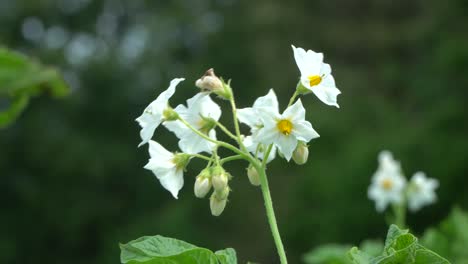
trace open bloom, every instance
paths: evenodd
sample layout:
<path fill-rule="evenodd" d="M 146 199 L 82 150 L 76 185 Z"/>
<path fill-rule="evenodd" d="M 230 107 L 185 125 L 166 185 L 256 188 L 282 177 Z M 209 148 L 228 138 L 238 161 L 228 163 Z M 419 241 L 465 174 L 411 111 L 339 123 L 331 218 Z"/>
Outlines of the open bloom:
<path fill-rule="evenodd" d="M 150 140 L 149 143 L 149 153 L 151 157 L 149 161 L 144 167 L 146 169 L 151 170 L 158 179 L 163 187 L 170 192 L 177 200 L 179 190 L 182 188 L 184 183 L 183 174 L 184 169 L 188 162 L 188 156 L 184 154 L 174 154 L 170 152 L 163 147 L 158 143 L 154 141 Z"/>
<path fill-rule="evenodd" d="M 254 142 L 258 142 L 266 145 L 273 144 L 277 146 L 280 151 L 288 161 L 290 160 L 299 140 L 306 142 L 308 142 L 312 139 L 320 136 L 312 127 L 311 123 L 305 120 L 305 110 L 300 99 L 290 107 L 288 107 L 281 115 L 277 110 L 273 111 L 274 109 L 264 108 L 259 111 L 263 126 L 253 138 Z"/>
<path fill-rule="evenodd" d="M 428 205 L 435 202 L 437 198 L 435 193 L 435 189 L 440 185 L 436 179 L 427 178 L 424 172 L 418 172 L 413 175 L 409 184 L 408 191 L 408 206 L 411 211 L 415 211 L 419 210 L 422 206 Z"/>
<path fill-rule="evenodd" d="M 323 53 L 317 53 L 311 50 L 307 50 L 307 52 L 301 48 L 296 48 L 293 44 L 292 46 L 296 63 L 301 73 L 300 81 L 303 87 L 312 92 L 323 102 L 328 105 L 339 107 L 337 103 L 337 96 L 342 92 L 336 87 L 334 78 L 331 74 L 331 68 L 329 64 L 323 62 Z"/>
<path fill-rule="evenodd" d="M 237 110 L 237 116 L 239 121 L 247 125 L 251 128 L 251 132 L 253 136 L 246 136 L 243 141 L 243 143 L 247 149 L 252 153 L 257 153 L 257 156 L 261 159 L 263 159 L 267 146 L 260 143 L 254 141 L 253 139 L 257 134 L 263 127 L 263 123 L 260 117 L 260 111 L 267 111 L 278 112 L 279 110 L 278 101 L 273 89 L 270 89 L 267 95 L 257 98 L 254 103 L 252 107 L 249 107 Z M 276 148 L 274 145 L 267 159 L 268 163 L 275 158 L 276 154 Z"/>
<path fill-rule="evenodd" d="M 403 201 L 404 196 L 403 192 L 406 184 L 406 181 L 402 173 L 400 165 L 398 161 L 394 160 L 392 155 L 389 151 L 384 151 L 379 154 L 379 166 L 372 179 L 372 182 L 368 190 L 368 195 L 369 199 L 374 200 L 376 204 L 377 211 L 382 212 L 390 203 L 399 203 Z"/>
<path fill-rule="evenodd" d="M 216 131 L 212 128 L 216 127 L 213 121 L 218 121 L 221 115 L 221 109 L 210 97 L 207 93 L 199 93 L 187 100 L 187 107 L 183 105 L 179 105 L 174 109 L 176 113 L 193 127 L 208 136 L 214 140 L 216 140 Z M 179 147 L 184 153 L 193 154 L 205 151 L 206 152 L 211 152 L 215 144 L 198 135 L 179 120 L 165 123 L 163 124 L 179 138 Z"/>
<path fill-rule="evenodd" d="M 147 106 L 141 116 L 136 119 L 141 127 L 140 135 L 142 142 L 138 145 L 140 146 L 148 142 L 153 136 L 155 130 L 164 120 L 164 112 L 168 106 L 168 101 L 172 96 L 175 92 L 176 86 L 185 78 L 176 78 L 171 81 L 169 87 L 164 91 L 151 103 Z"/>

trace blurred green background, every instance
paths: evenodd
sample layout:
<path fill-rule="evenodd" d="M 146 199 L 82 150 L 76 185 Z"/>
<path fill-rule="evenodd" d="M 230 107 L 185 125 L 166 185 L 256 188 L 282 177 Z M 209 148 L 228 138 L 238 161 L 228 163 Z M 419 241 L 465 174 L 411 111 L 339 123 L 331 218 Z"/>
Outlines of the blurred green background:
<path fill-rule="evenodd" d="M 290 1 L 201 0 L 197 1 L 37 0 L 0 0 L 0 43 L 60 68 L 72 88 L 72 94 L 63 100 L 54 100 L 46 96 L 35 99 L 13 126 L 0 131 L 0 202 L 0 263 L 119 263 L 118 242 L 126 242 L 141 236 L 159 234 L 173 237 L 215 250 L 227 247 L 236 248 L 241 264 L 249 260 L 264 263 L 278 263 L 265 214 L 260 190 L 248 184 L 243 161 L 226 166 L 234 176 L 229 205 L 220 217 L 211 217 L 208 199 L 196 199 L 192 193 L 194 178 L 204 163 L 193 162 L 185 176 L 186 183 L 177 200 L 162 188 L 151 172 L 143 169 L 148 157 L 146 146 L 138 149 L 139 127 L 134 120 L 154 97 L 167 87 L 173 77 L 186 77 L 186 81 L 180 85 L 172 105 L 182 103 L 198 91 L 192 83 L 211 66 L 219 75 L 232 80 L 239 107 L 246 107 L 273 86 L 283 108 L 292 94 L 299 75 L 292 55 L 291 44 L 324 53 L 326 62 L 331 64 L 336 82 L 343 94 L 339 96 L 340 110 L 324 105 L 313 94 L 303 98 L 307 116 L 322 137 L 311 142 L 309 162 L 302 167 L 279 159 L 272 163 L 269 169 L 273 200 L 290 263 L 299 263 L 304 252 L 322 243 L 336 242 L 356 244 L 365 238 L 384 238 L 387 229 L 384 216 L 376 213 L 372 202 L 367 199 L 367 188 L 377 165 L 376 154 L 383 149 L 390 149 L 401 162 L 407 178 L 420 169 L 441 182 L 438 203 L 407 219 L 417 234 L 444 218 L 454 203 L 468 209 L 467 177 L 468 165 L 468 32 L 468 2 L 463 0 L 443 1 L 300 0 Z M 169 149 L 176 150 L 176 138 L 161 127 L 155 137 Z M 218 101 L 225 110 L 221 120 L 232 126 L 226 102 Z"/>

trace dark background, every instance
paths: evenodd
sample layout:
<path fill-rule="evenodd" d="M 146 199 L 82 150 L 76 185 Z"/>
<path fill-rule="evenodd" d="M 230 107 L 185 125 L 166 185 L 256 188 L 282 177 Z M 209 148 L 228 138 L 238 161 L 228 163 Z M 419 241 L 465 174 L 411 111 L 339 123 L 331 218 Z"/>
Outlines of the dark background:
<path fill-rule="evenodd" d="M 294 90 L 299 74 L 294 61 L 290 44 L 325 53 L 325 62 L 331 63 L 336 83 L 343 93 L 339 97 L 340 110 L 324 105 L 313 94 L 303 98 L 307 116 L 322 137 L 311 142 L 309 162 L 302 167 L 279 159 L 272 163 L 269 170 L 271 189 L 281 231 L 290 262 L 298 264 L 303 253 L 321 243 L 335 242 L 356 244 L 366 238 L 384 237 L 386 230 L 384 216 L 375 212 L 373 203 L 367 199 L 367 188 L 377 165 L 376 156 L 381 149 L 390 149 L 401 162 L 407 178 L 419 169 L 440 180 L 438 203 L 408 217 L 409 224 L 417 234 L 444 218 L 455 203 L 467 209 L 468 119 L 466 108 L 468 96 L 468 2 L 463 0 L 329 1 L 252 1 L 220 0 L 179 1 L 0 0 L 0 44 L 39 58 L 45 63 L 59 66 L 73 90 L 71 95 L 63 100 L 54 100 L 45 96 L 35 99 L 14 125 L 0 132 L 0 202 L 0 263 L 119 263 L 118 242 L 126 242 L 141 236 L 159 234 L 177 238 L 215 250 L 227 247 L 236 248 L 241 264 L 248 260 L 266 263 L 277 263 L 277 256 L 266 219 L 260 190 L 250 185 L 246 179 L 244 162 L 231 163 L 227 167 L 234 176 L 229 204 L 220 218 L 210 216 L 208 199 L 196 199 L 192 193 L 194 178 L 203 164 L 194 161 L 185 176 L 186 183 L 176 201 L 162 188 L 151 172 L 143 169 L 148 157 L 146 146 L 138 149 L 139 127 L 134 120 L 154 97 L 165 89 L 173 77 L 187 77 L 180 86 L 171 105 L 177 105 L 196 93 L 193 83 L 208 67 L 214 67 L 219 75 L 230 78 L 240 107 L 246 107 L 273 86 L 283 108 Z M 176 150 L 176 138 L 161 127 L 155 137 L 171 150 Z M 231 127 L 230 114 L 226 102 L 218 101 L 225 109 L 221 120 Z"/>

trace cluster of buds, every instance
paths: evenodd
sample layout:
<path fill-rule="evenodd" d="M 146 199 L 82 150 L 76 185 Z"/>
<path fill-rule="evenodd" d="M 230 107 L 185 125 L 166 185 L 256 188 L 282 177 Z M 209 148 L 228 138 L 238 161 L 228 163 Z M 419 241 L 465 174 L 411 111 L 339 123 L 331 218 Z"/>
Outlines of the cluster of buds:
<path fill-rule="evenodd" d="M 220 166 L 215 166 L 213 167 L 205 168 L 197 177 L 195 182 L 194 189 L 195 196 L 199 198 L 204 198 L 213 187 L 214 190 L 210 198 L 210 207 L 212 215 L 217 216 L 221 215 L 225 208 L 230 191 L 228 184 L 231 177 L 231 175 L 227 172 Z"/>

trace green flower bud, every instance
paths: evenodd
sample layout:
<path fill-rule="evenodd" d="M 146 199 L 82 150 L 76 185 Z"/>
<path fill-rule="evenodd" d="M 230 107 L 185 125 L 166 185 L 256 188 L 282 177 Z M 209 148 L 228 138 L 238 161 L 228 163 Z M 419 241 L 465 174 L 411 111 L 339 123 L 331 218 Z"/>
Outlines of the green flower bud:
<path fill-rule="evenodd" d="M 219 216 L 224 211 L 227 201 L 227 199 L 220 199 L 216 193 L 215 191 L 210 198 L 210 209 L 213 216 Z"/>
<path fill-rule="evenodd" d="M 217 199 L 221 200 L 226 199 L 228 198 L 230 191 L 230 189 L 227 185 L 223 190 L 219 191 L 215 191 L 213 194 L 215 195 Z"/>
<path fill-rule="evenodd" d="M 163 116 L 165 121 L 173 121 L 178 119 L 178 113 L 171 108 L 172 107 L 167 106 L 167 107 L 163 112 Z"/>
<path fill-rule="evenodd" d="M 203 133 L 207 135 L 211 129 L 215 128 L 217 124 L 216 125 L 216 120 L 212 119 L 214 118 L 204 117 L 202 115 L 202 121 L 201 121 L 199 130 Z"/>
<path fill-rule="evenodd" d="M 210 191 L 212 186 L 211 182 L 209 169 L 204 169 L 197 177 L 194 186 L 194 193 L 197 198 L 204 198 L 209 191 Z"/>
<path fill-rule="evenodd" d="M 309 152 L 307 144 L 305 142 L 299 141 L 297 146 L 293 153 L 292 157 L 296 164 L 301 165 L 305 164 L 307 162 L 309 154 Z"/>
<path fill-rule="evenodd" d="M 258 172 L 257 171 L 252 165 L 249 165 L 248 169 L 247 167 L 247 172 L 248 178 L 251 184 L 255 186 L 260 186 L 261 184 Z"/>
<path fill-rule="evenodd" d="M 220 191 L 224 190 L 227 186 L 229 178 L 229 177 L 228 173 L 221 167 L 220 166 L 212 168 L 211 175 L 212 184 L 214 188 L 216 191 Z"/>

